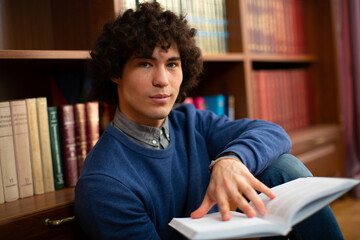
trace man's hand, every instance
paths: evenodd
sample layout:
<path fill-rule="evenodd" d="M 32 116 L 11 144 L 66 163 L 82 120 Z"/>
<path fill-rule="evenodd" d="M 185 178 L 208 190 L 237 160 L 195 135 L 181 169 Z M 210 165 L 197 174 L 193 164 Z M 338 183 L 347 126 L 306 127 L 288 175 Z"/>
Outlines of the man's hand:
<path fill-rule="evenodd" d="M 249 204 L 247 200 L 252 201 L 257 211 L 260 215 L 264 215 L 267 212 L 263 202 L 258 196 L 257 191 L 262 192 L 270 198 L 272 199 L 277 196 L 265 185 L 255 178 L 241 161 L 230 158 L 225 158 L 216 163 L 212 170 L 212 173 L 210 181 L 206 194 L 202 203 L 198 209 L 191 213 L 191 218 L 200 218 L 207 214 L 210 209 L 217 203 L 223 220 L 225 221 L 231 219 L 229 201 L 232 200 L 240 210 L 241 210 L 249 217 L 257 216 L 254 208 Z"/>

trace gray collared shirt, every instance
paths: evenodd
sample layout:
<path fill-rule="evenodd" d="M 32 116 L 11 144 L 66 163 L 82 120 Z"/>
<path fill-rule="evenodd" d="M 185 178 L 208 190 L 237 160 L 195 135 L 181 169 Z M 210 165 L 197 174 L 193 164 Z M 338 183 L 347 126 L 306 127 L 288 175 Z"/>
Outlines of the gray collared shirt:
<path fill-rule="evenodd" d="M 113 126 L 121 131 L 134 141 L 144 146 L 156 149 L 164 149 L 168 147 L 170 142 L 169 125 L 167 116 L 165 120 L 161 127 L 159 128 L 139 124 L 129 119 L 120 111 L 119 107 L 117 107 L 114 118 L 113 123 L 112 121 Z"/>

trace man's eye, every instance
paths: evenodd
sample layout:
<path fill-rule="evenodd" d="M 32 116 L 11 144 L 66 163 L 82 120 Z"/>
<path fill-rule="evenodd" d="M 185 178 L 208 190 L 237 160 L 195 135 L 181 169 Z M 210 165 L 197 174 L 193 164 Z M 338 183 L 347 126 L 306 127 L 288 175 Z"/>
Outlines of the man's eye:
<path fill-rule="evenodd" d="M 150 64 L 146 62 L 142 62 L 138 65 L 141 67 L 146 68 L 150 67 Z"/>
<path fill-rule="evenodd" d="M 171 68 L 174 68 L 178 66 L 178 64 L 176 63 L 170 63 L 167 65 Z"/>

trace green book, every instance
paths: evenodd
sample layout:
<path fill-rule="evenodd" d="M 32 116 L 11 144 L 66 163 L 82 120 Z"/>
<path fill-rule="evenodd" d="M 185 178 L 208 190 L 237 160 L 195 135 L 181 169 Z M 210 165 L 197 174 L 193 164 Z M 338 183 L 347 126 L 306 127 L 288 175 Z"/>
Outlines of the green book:
<path fill-rule="evenodd" d="M 48 107 L 48 111 L 49 125 L 51 152 L 53 164 L 54 183 L 55 187 L 56 190 L 61 189 L 65 187 L 63 170 L 62 163 L 61 148 L 60 135 L 58 119 L 58 111 L 57 107 Z"/>

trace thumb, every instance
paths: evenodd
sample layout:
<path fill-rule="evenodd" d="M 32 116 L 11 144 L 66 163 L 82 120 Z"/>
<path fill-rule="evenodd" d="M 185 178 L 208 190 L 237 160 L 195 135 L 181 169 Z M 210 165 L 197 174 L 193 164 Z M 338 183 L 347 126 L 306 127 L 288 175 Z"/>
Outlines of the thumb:
<path fill-rule="evenodd" d="M 206 215 L 215 204 L 217 202 L 210 200 L 210 199 L 207 194 L 206 194 L 203 201 L 198 209 L 193 212 L 189 215 L 194 219 L 201 218 Z"/>

